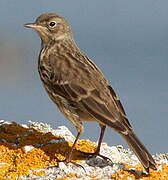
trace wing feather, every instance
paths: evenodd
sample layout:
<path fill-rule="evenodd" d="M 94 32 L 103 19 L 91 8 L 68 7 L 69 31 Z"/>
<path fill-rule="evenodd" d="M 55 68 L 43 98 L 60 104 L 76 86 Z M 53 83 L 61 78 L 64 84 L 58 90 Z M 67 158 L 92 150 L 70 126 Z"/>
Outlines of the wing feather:
<path fill-rule="evenodd" d="M 83 107 L 94 117 L 100 122 L 106 124 L 119 131 L 126 131 L 126 129 L 131 128 L 131 126 L 127 119 L 126 114 L 122 105 L 120 101 L 112 88 L 104 77 L 102 73 L 94 63 L 85 56 L 81 54 L 80 58 L 78 53 L 78 58 L 80 59 L 80 63 L 78 63 L 78 60 L 74 61 L 75 57 L 75 54 L 72 59 L 72 54 L 69 60 L 73 62 L 67 63 L 62 59 L 57 59 L 56 61 L 54 56 L 50 56 L 52 62 L 54 62 L 53 69 L 55 74 L 53 79 L 53 75 L 51 82 L 52 86 L 60 95 L 64 97 L 70 101 L 75 103 L 79 105 L 79 107 Z M 70 65 L 71 63 L 71 67 L 67 67 Z"/>

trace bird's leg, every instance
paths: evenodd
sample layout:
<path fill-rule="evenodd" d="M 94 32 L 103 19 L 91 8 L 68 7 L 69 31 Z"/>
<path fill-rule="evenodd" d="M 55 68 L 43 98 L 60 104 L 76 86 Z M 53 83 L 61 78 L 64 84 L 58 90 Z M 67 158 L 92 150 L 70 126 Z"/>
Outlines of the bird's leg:
<path fill-rule="evenodd" d="M 81 132 L 78 132 L 77 136 L 73 144 L 70 152 L 68 156 L 65 161 L 67 163 L 71 162 L 72 154 L 76 144 L 81 134 Z"/>
<path fill-rule="evenodd" d="M 85 155 L 83 156 L 89 156 L 87 157 L 92 158 L 98 156 L 106 160 L 110 160 L 111 161 L 109 158 L 104 156 L 100 154 L 100 149 L 101 145 L 104 135 L 106 127 L 106 126 L 100 124 L 101 130 L 100 136 L 99 139 L 98 146 L 94 153 L 87 153 L 83 152 L 81 153 Z"/>
<path fill-rule="evenodd" d="M 100 124 L 101 130 L 100 136 L 99 139 L 98 146 L 95 152 L 93 153 L 96 155 L 100 155 L 100 149 L 101 145 L 104 135 L 106 127 L 106 126 Z"/>
<path fill-rule="evenodd" d="M 65 160 L 60 160 L 57 158 L 56 158 L 58 162 L 65 162 L 66 164 L 71 163 L 77 166 L 78 167 L 80 167 L 84 169 L 84 171 L 85 171 L 84 167 L 81 165 L 75 162 L 70 161 L 72 160 L 72 155 L 73 151 L 75 148 L 75 146 L 79 138 L 82 133 L 82 131 L 81 131 L 79 132 L 78 132 L 77 136 L 73 144 L 70 152 L 68 156 Z"/>
<path fill-rule="evenodd" d="M 84 171 L 85 171 L 84 167 L 81 165 L 75 162 L 70 161 L 72 160 L 72 155 L 73 151 L 75 148 L 75 146 L 79 138 L 82 133 L 82 131 L 79 131 L 75 140 L 73 144 L 70 152 L 68 156 L 64 161 L 66 164 L 71 163 L 78 167 L 80 167 L 84 169 Z"/>

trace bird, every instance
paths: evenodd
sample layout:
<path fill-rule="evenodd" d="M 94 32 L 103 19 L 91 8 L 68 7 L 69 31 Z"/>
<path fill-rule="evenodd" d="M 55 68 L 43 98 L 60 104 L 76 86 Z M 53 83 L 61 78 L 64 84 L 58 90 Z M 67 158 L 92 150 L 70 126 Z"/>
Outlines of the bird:
<path fill-rule="evenodd" d="M 72 153 L 79 138 L 84 131 L 83 122 L 86 121 L 91 121 L 99 123 L 101 130 L 97 148 L 93 154 L 95 157 L 100 155 L 100 149 L 104 134 L 107 126 L 111 128 L 118 133 L 126 142 L 138 158 L 147 173 L 149 173 L 150 169 L 156 170 L 156 165 L 152 156 L 136 135 L 129 121 L 123 106 L 119 98 L 110 84 L 101 71 L 92 60 L 83 53 L 78 47 L 74 39 L 70 24 L 69 24 L 65 18 L 55 13 L 44 13 L 37 18 L 34 23 L 24 24 L 25 27 L 34 29 L 37 32 L 41 39 L 41 49 L 38 60 L 38 71 L 43 85 L 49 96 L 66 118 L 76 127 L 77 135 L 70 152 L 66 158 L 66 163 L 71 162 Z"/>

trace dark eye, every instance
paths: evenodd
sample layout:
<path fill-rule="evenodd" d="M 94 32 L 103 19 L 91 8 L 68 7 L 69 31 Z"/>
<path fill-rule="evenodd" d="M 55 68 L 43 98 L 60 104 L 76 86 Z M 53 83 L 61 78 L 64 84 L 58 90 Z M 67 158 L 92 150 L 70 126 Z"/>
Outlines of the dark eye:
<path fill-rule="evenodd" d="M 57 23 L 53 21 L 51 22 L 50 22 L 49 26 L 52 27 L 54 27 L 56 24 Z"/>

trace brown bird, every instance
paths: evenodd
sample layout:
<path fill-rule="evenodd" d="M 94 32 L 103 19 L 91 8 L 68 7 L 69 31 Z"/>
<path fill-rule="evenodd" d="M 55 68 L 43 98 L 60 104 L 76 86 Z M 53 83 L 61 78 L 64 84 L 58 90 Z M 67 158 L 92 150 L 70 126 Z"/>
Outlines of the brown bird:
<path fill-rule="evenodd" d="M 25 27 L 32 28 L 38 33 L 42 41 L 42 44 L 38 64 L 38 70 L 45 89 L 50 97 L 64 115 L 76 127 L 78 134 L 67 159 L 66 157 L 66 162 L 70 162 L 72 153 L 78 140 L 84 129 L 83 126 L 83 121 L 94 121 L 99 123 L 101 128 L 101 132 L 97 149 L 92 155 L 100 155 L 100 148 L 106 127 L 109 126 L 121 135 L 136 155 L 148 174 L 150 168 L 156 170 L 155 162 L 151 155 L 135 134 L 128 120 L 124 109 L 117 95 L 98 67 L 78 48 L 74 40 L 70 25 L 68 23 L 64 18 L 54 13 L 46 13 L 38 17 L 34 23 L 30 24 L 25 24 Z"/>

